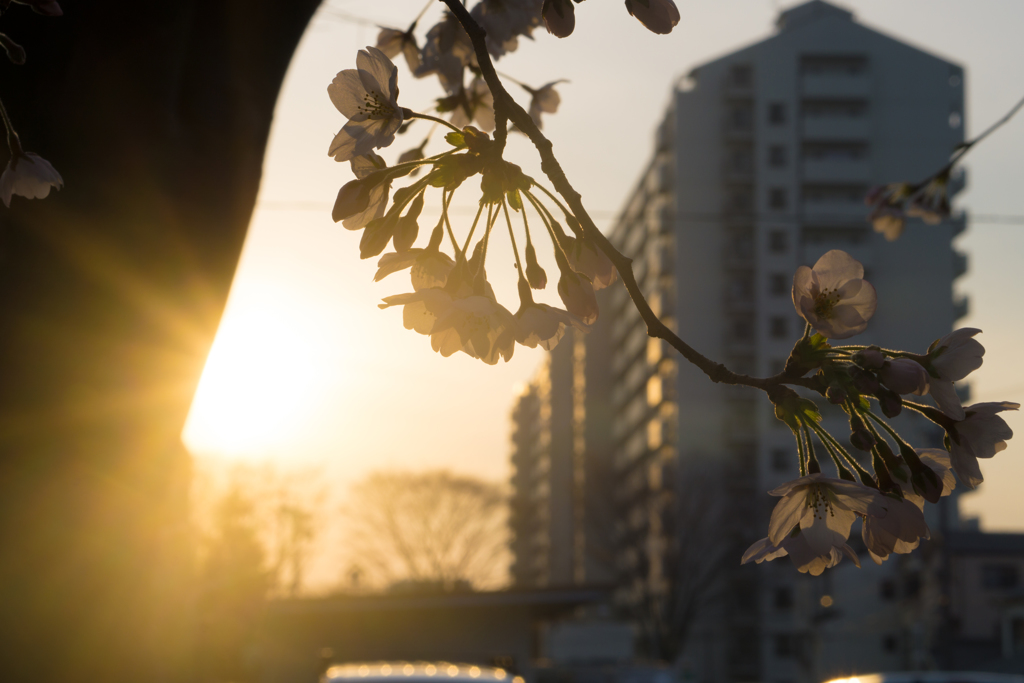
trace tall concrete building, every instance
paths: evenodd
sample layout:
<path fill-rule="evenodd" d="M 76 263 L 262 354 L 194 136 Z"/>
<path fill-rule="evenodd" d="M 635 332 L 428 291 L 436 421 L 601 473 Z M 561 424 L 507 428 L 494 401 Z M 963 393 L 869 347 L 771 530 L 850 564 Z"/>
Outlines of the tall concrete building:
<path fill-rule="evenodd" d="M 554 567 L 557 554 L 571 552 L 577 569 L 586 563 L 588 537 L 600 538 L 612 555 L 619 607 L 635 621 L 651 655 L 674 661 L 691 680 L 809 682 L 852 670 L 887 670 L 928 666 L 943 635 L 935 624 L 949 581 L 936 552 L 893 558 L 880 568 L 843 566 L 817 579 L 798 574 L 787 560 L 741 568 L 738 561 L 747 545 L 764 535 L 774 499 L 765 492 L 798 475 L 794 440 L 761 394 L 746 388 L 714 385 L 667 346 L 651 338 L 620 284 L 606 290 L 599 327 L 574 345 L 563 343 L 515 411 L 517 515 L 546 514 L 546 532 L 532 536 L 515 520 L 517 582 L 535 581 L 531 567 Z M 849 11 L 815 0 L 780 13 L 771 38 L 695 68 L 675 86 L 670 107 L 657 132 L 654 154 L 612 232 L 612 241 L 634 260 L 635 274 L 652 307 L 694 348 L 738 371 L 764 376 L 779 372 L 803 325 L 789 298 L 793 272 L 831 249 L 843 249 L 862 262 L 879 295 L 878 309 L 867 331 L 855 341 L 922 351 L 966 313 L 967 300 L 954 296 L 954 281 L 966 271 L 966 259 L 951 244 L 966 224 L 962 215 L 935 227 L 912 222 L 898 242 L 887 242 L 866 222 L 865 194 L 871 185 L 924 178 L 942 166 L 964 133 L 963 68 L 857 23 Z M 916 445 L 938 445 L 940 437 L 926 421 L 900 416 L 897 428 Z M 934 536 L 958 526 L 955 501 L 929 512 Z M 610 494 L 589 495 L 584 462 L 605 467 Z M 827 427 L 840 438 L 847 430 L 838 409 L 825 413 Z M 581 510 L 612 521 L 605 530 L 590 529 Z M 550 435 L 526 443 L 534 418 Z M 552 434 L 567 428 L 577 436 L 560 447 Z M 577 393 L 561 410 L 556 396 L 571 389 Z M 583 500 L 604 500 L 604 508 L 582 506 Z M 530 506 L 543 493 L 544 507 Z"/>

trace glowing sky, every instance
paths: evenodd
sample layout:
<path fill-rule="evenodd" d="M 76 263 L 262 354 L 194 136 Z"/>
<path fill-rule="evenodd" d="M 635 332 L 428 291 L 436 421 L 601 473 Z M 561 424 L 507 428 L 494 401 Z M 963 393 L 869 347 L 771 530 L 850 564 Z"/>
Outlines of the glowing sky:
<path fill-rule="evenodd" d="M 344 18 L 331 9 L 391 26 L 405 26 L 422 6 L 421 0 L 364 2 L 332 0 L 311 24 L 292 63 L 277 109 L 260 196 L 231 298 L 184 436 L 196 454 L 273 461 L 283 466 L 317 467 L 338 491 L 370 470 L 384 466 L 422 469 L 442 466 L 491 478 L 506 478 L 509 472 L 508 415 L 517 385 L 530 377 L 542 356 L 519 346 L 511 363 L 489 367 L 460 353 L 447 360 L 432 352 L 426 338 L 402 329 L 400 310 L 378 311 L 380 297 L 408 290 L 408 278 L 400 274 L 373 284 L 376 259 L 358 260 L 358 235 L 332 223 L 329 212 L 338 188 L 351 178 L 349 168 L 327 157 L 327 146 L 344 120 L 327 99 L 326 86 L 340 69 L 353 68 L 356 50 L 374 42 L 377 29 Z M 543 32 L 499 65 L 503 71 L 534 86 L 563 77 L 561 110 L 544 125 L 568 174 L 603 228 L 618 210 L 649 158 L 653 131 L 664 110 L 673 80 L 695 65 L 768 35 L 779 3 L 750 0 L 677 0 L 683 20 L 669 37 L 654 37 L 626 14 L 621 2 L 590 2 L 579 6 L 576 35 L 560 42 Z M 1024 45 L 1017 34 L 1024 18 L 1024 4 L 1015 1 L 867 0 L 845 3 L 861 22 L 966 66 L 968 134 L 976 133 L 1001 115 L 1024 93 Z M 972 381 L 976 400 L 1024 400 L 1024 365 L 1016 353 L 1024 336 L 1024 308 L 1019 273 L 1024 252 L 1024 226 L 972 224 L 959 245 L 970 257 L 970 271 L 958 284 L 971 298 L 971 315 L 961 324 L 983 328 L 987 361 Z M 1024 148 L 1023 117 L 967 157 L 969 188 L 957 202 L 975 213 L 1024 215 L 1024 194 L 1020 193 Z M 983 466 L 987 481 L 981 492 L 963 500 L 967 513 L 981 514 L 988 529 L 1024 529 L 1024 501 L 1017 491 L 1024 476 L 1023 446 L 1013 442 L 1008 450 Z M 399 81 L 403 105 L 424 111 L 438 93 L 434 81 L 414 82 L 401 63 Z M 514 139 L 508 157 L 539 177 L 531 151 L 521 139 Z M 421 140 L 426 128 L 422 125 L 384 153 L 389 162 Z M 492 276 L 508 263 L 512 256 L 499 250 L 488 263 Z M 495 283 L 499 298 L 514 301 L 510 279 Z M 1024 421 L 1013 415 L 1009 421 L 1024 439 Z M 439 5 L 423 20 L 429 27 Z"/>

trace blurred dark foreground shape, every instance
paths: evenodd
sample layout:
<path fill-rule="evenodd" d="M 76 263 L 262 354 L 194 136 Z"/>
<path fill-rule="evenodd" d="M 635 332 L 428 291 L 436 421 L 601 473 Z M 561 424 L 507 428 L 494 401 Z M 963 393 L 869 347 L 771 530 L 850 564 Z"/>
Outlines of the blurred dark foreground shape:
<path fill-rule="evenodd" d="M 3 17 L 3 27 L 28 51 L 26 66 L 0 65 L 0 92 L 27 148 L 50 160 L 65 179 L 65 188 L 42 201 L 16 197 L 0 218 L 0 535 L 0 681 L 195 681 L 194 564 L 187 514 L 188 458 L 179 436 L 227 296 L 256 195 L 272 113 L 285 70 L 318 0 L 133 2 L 126 0 L 65 0 L 63 18 L 45 18 L 15 4 Z"/>

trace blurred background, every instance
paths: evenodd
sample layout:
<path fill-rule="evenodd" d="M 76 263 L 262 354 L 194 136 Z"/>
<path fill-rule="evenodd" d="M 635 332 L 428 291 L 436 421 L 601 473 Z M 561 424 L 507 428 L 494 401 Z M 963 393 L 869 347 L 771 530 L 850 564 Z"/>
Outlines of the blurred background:
<path fill-rule="evenodd" d="M 510 362 L 491 367 L 462 354 L 442 359 L 423 337 L 403 328 L 399 309 L 378 310 L 380 298 L 409 290 L 403 273 L 374 284 L 377 259 L 358 259 L 359 238 L 329 217 L 336 193 L 353 175 L 326 152 L 344 119 L 327 98 L 326 87 L 384 27 L 406 28 L 424 7 L 420 0 L 329 0 L 284 10 L 255 9 L 244 21 L 233 3 L 126 19 L 130 3 L 109 2 L 109 14 L 66 8 L 69 24 L 44 42 L 54 66 L 38 68 L 62 99 L 15 75 L 15 89 L 42 111 L 61 101 L 118 104 L 103 117 L 68 111 L 39 122 L 35 140 L 59 150 L 86 139 L 75 159 L 49 154 L 69 183 L 50 212 L 9 218 L 5 291 L 17 311 L 8 324 L 5 440 L 5 584 L 13 607 L 3 624 L 12 680 L 59 680 L 77 670 L 92 680 L 125 680 L 149 673 L 162 680 L 312 681 L 332 662 L 372 659 L 446 659 L 501 666 L 534 680 L 814 681 L 877 669 L 970 668 L 1024 672 L 1024 504 L 1016 489 L 1024 474 L 1016 443 L 982 466 L 987 481 L 932 524 L 945 539 L 878 570 L 866 559 L 862 573 L 847 564 L 818 579 L 798 575 L 787 562 L 734 575 L 740 555 L 715 539 L 731 523 L 699 495 L 677 496 L 673 523 L 702 533 L 676 534 L 671 563 L 649 521 L 634 544 L 662 565 L 621 568 L 623 507 L 608 470 L 577 488 L 542 473 L 548 526 L 533 546 L 524 542 L 524 514 L 536 508 L 524 476 L 525 432 L 573 371 L 590 376 L 573 354 L 587 342 L 567 339 L 555 354 L 518 347 Z M 560 78 L 561 107 L 543 122 L 556 154 L 601 230 L 626 234 L 628 207 L 665 151 L 658 127 L 680 110 L 675 93 L 701 87 L 690 71 L 776 35 L 779 15 L 803 3 L 750 0 L 678 1 L 681 20 L 669 36 L 654 36 L 615 3 L 581 3 L 574 35 L 561 41 L 540 30 L 498 64 L 503 73 L 534 88 Z M 943 309 L 937 319 L 982 329 L 987 361 L 969 380 L 971 401 L 1022 400 L 1024 364 L 1015 352 L 1024 329 L 1017 274 L 1024 249 L 1024 202 L 1018 189 L 1024 120 L 1014 120 L 965 158 L 966 182 L 954 205 L 967 216 L 935 229 L 943 248 L 966 254 L 966 272 L 930 271 L 927 228 L 913 224 L 899 253 L 909 279 L 938 278 L 942 307 L 967 298 L 966 316 Z M 892 145 L 918 149 L 932 139 L 945 144 L 893 167 L 908 174 L 874 181 L 918 180 L 943 161 L 952 141 L 977 135 L 1024 96 L 1024 47 L 1016 35 L 1024 10 L 1015 0 L 849 0 L 831 5 L 851 12 L 857 24 L 956 66 L 962 106 L 956 113 L 907 84 L 907 102 L 936 110 L 942 134 L 914 133 Z M 434 79 L 415 80 L 398 59 L 401 105 L 428 112 L 441 93 Z M 489 268 L 499 299 L 514 309 L 511 251 L 497 244 Z M 540 179 L 534 151 L 521 136 L 512 135 L 506 156 Z M 112 411 L 89 373 L 121 363 Z M 104 319 L 103 339 L 85 322 L 42 329 L 39 313 L 58 309 L 67 319 Z M 420 122 L 382 154 L 390 162 L 421 142 L 430 125 Z M 147 41 L 194 50 L 132 61 Z M 825 23 L 810 32 L 827 44 L 836 15 L 809 2 Z M 475 198 L 457 196 L 452 214 L 471 221 Z M 255 124 L 247 111 L 222 114 L 231 98 L 250 98 Z M 434 2 L 419 23 L 419 38 L 442 14 Z M 154 416 L 147 427 L 127 428 L 133 410 Z M 109 298 L 93 308 L 75 309 L 92 291 Z M 147 19 L 160 30 L 133 35 L 131 22 Z M 715 473 L 689 472 L 690 493 Z M 51 393 L 69 404 L 50 422 Z M 96 170 L 91 185 L 75 190 L 76 174 Z M 758 459 L 769 462 L 777 448 L 758 441 Z M 600 527 L 580 529 L 580 504 Z M 173 236 L 150 245 L 153 224 Z M 588 433 L 588 447 L 603 453 L 601 435 Z M 52 358 L 74 358 L 70 376 Z M 929 342 L 948 329 L 919 329 Z M 181 422 L 186 453 L 174 446 Z M 694 398 L 712 386 L 691 382 Z M 766 356 L 755 371 L 775 372 Z M 587 390 L 600 404 L 601 383 Z"/>

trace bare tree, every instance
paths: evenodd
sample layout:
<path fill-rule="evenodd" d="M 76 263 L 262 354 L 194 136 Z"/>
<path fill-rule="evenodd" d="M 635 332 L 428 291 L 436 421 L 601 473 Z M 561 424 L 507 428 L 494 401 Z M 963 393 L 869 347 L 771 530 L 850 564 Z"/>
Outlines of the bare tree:
<path fill-rule="evenodd" d="M 461 584 L 468 584 L 478 588 L 497 586 L 504 582 L 508 541 L 507 534 L 507 496 L 499 484 L 442 470 L 419 472 L 376 471 L 352 487 L 348 504 L 343 507 L 347 528 L 348 549 L 353 559 L 353 565 L 360 569 L 360 580 L 374 587 L 393 586 L 405 583 L 432 584 L 448 589 Z"/>
<path fill-rule="evenodd" d="M 679 491 L 667 510 L 665 531 L 670 540 L 660 581 L 644 581 L 640 600 L 636 603 L 634 615 L 640 627 L 643 644 L 649 655 L 661 661 L 673 662 L 682 654 L 694 623 L 704 611 L 720 600 L 729 582 L 728 578 L 738 567 L 735 557 L 736 545 L 728 532 L 730 519 L 729 510 L 730 499 L 722 492 L 723 480 L 715 467 L 705 463 L 690 463 L 684 480 L 681 476 L 677 484 Z"/>

